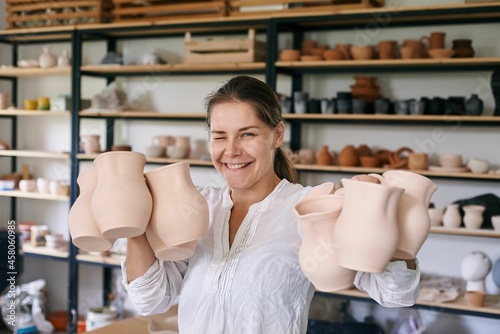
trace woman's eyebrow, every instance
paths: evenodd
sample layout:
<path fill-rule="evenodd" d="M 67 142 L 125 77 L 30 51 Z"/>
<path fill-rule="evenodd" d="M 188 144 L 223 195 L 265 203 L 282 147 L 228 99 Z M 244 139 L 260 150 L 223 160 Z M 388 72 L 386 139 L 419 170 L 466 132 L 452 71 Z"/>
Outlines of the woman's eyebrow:
<path fill-rule="evenodd" d="M 259 129 L 259 127 L 257 126 L 249 126 L 238 129 L 240 130 L 237 131 L 240 132 L 246 131 L 250 129 Z M 221 134 L 226 133 L 226 131 L 220 130 L 212 130 L 211 133 L 217 134 Z"/>

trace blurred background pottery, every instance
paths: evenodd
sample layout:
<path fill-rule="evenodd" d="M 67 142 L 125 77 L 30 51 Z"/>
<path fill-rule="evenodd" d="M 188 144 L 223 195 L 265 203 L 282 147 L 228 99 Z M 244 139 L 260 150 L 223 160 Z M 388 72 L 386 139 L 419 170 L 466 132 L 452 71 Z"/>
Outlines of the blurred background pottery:
<path fill-rule="evenodd" d="M 426 41 L 428 45 L 428 49 L 441 49 L 445 48 L 445 41 L 446 33 L 444 32 L 431 32 L 429 36 L 422 36 L 419 41 Z"/>
<path fill-rule="evenodd" d="M 350 51 L 351 55 L 354 60 L 366 60 L 373 59 L 375 54 L 374 47 L 370 45 L 352 45 Z"/>
<path fill-rule="evenodd" d="M 300 50 L 290 49 L 285 49 L 280 52 L 280 60 L 283 61 L 296 61 L 300 60 L 300 54 L 301 56 Z"/>
<path fill-rule="evenodd" d="M 474 251 L 463 258 L 461 265 L 461 274 L 463 279 L 467 282 L 466 287 L 466 291 L 478 291 L 485 292 L 485 279 L 492 267 L 492 263 L 489 257 L 484 253 L 480 251 Z"/>
<path fill-rule="evenodd" d="M 464 213 L 463 220 L 463 222 L 466 228 L 471 229 L 479 229 L 483 223 L 484 219 L 483 214 L 486 208 L 484 206 L 480 205 L 463 205 L 462 209 Z"/>
<path fill-rule="evenodd" d="M 325 50 L 323 53 L 323 58 L 326 60 L 338 60 L 338 61 L 346 59 L 344 53 L 339 49 L 328 49 L 330 50 Z"/>
<path fill-rule="evenodd" d="M 39 65 L 41 68 L 45 68 L 54 67 L 57 65 L 57 58 L 51 53 L 51 49 L 47 46 L 48 47 L 43 47 L 43 51 L 41 55 L 39 57 Z"/>
<path fill-rule="evenodd" d="M 396 57 L 397 45 L 397 41 L 393 40 L 383 40 L 385 41 L 380 41 L 378 44 L 378 51 L 379 59 L 395 59 Z"/>
<path fill-rule="evenodd" d="M 457 204 L 448 204 L 446 207 L 443 217 L 443 226 L 447 227 L 448 228 L 458 228 L 460 227 L 462 222 L 462 218 L 459 209 L 459 205 Z"/>
<path fill-rule="evenodd" d="M 463 166 L 463 162 L 461 154 L 453 154 L 449 153 L 451 154 L 442 154 L 439 156 L 439 160 L 440 166 L 448 168 L 452 168 L 459 167 Z"/>
<path fill-rule="evenodd" d="M 472 46 L 472 40 L 468 39 L 456 39 L 452 41 L 452 48 L 455 52 L 453 57 L 460 58 L 465 58 L 474 57 L 475 53 L 475 52 Z"/>
<path fill-rule="evenodd" d="M 482 174 L 488 172 L 490 164 L 489 161 L 481 159 L 470 159 L 467 164 L 467 166 L 472 173 Z"/>
<path fill-rule="evenodd" d="M 443 48 L 441 49 L 432 49 L 428 51 L 429 54 L 431 58 L 441 59 L 446 58 L 450 58 L 454 56 L 455 55 L 455 51 L 451 49 L 447 49 Z"/>
<path fill-rule="evenodd" d="M 146 146 L 145 151 L 145 155 L 148 157 L 164 157 L 166 153 L 166 148 L 163 146 L 149 145 L 151 146 Z"/>
<path fill-rule="evenodd" d="M 445 209 L 446 208 L 428 208 L 429 218 L 430 216 L 430 222 L 431 226 L 441 226 Z"/>
<path fill-rule="evenodd" d="M 94 134 L 88 134 L 86 135 L 81 135 L 80 138 L 80 145 L 85 154 L 101 153 L 100 140 L 100 135 Z"/>
<path fill-rule="evenodd" d="M 416 52 L 414 48 L 409 46 L 401 46 L 400 49 L 400 55 L 402 59 L 411 59 L 415 58 L 415 56 Z"/>
<path fill-rule="evenodd" d="M 35 192 L 37 189 L 36 180 L 34 179 L 23 179 L 19 181 L 19 190 L 25 192 Z"/>

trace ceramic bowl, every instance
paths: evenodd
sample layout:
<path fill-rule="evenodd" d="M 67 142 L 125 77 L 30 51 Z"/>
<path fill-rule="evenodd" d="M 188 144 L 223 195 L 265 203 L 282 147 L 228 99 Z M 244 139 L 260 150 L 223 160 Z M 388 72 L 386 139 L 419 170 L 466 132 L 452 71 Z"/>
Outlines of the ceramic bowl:
<path fill-rule="evenodd" d="M 280 60 L 285 61 L 298 61 L 300 58 L 300 54 L 301 56 L 300 50 L 292 49 L 285 49 L 281 51 L 280 56 Z"/>
<path fill-rule="evenodd" d="M 164 146 L 150 145 L 145 148 L 145 155 L 148 157 L 161 157 L 165 156 L 166 150 Z"/>
<path fill-rule="evenodd" d="M 467 164 L 467 166 L 470 170 L 472 173 L 476 173 L 480 174 L 488 172 L 489 168 L 489 161 L 485 160 L 477 159 L 470 159 Z"/>
<path fill-rule="evenodd" d="M 455 51 L 451 49 L 429 49 L 428 52 L 431 58 L 441 59 L 444 58 L 451 58 L 455 53 Z"/>
<path fill-rule="evenodd" d="M 373 46 L 369 45 L 353 45 L 351 48 L 351 54 L 353 59 L 356 60 L 364 60 L 373 59 L 374 55 L 374 50 Z"/>
<path fill-rule="evenodd" d="M 443 154 L 439 156 L 439 162 L 442 167 L 451 168 L 460 167 L 463 165 L 462 156 L 459 154 Z"/>
<path fill-rule="evenodd" d="M 342 51 L 338 49 L 328 49 L 330 50 L 325 50 L 323 53 L 323 58 L 326 60 L 345 60 L 345 57 Z"/>

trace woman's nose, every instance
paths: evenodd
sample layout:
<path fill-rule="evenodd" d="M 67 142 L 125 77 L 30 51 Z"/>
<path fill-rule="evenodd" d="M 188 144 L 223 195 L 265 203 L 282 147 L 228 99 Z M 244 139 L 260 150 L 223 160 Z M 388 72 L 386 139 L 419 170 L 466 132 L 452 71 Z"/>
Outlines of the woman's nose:
<path fill-rule="evenodd" d="M 225 148 L 224 153 L 227 156 L 234 156 L 240 154 L 241 151 L 239 142 L 236 140 L 228 140 Z"/>

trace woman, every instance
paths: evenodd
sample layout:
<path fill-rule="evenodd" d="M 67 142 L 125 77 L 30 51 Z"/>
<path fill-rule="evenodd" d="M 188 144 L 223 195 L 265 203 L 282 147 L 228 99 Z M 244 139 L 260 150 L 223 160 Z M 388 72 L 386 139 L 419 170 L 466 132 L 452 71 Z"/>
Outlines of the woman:
<path fill-rule="evenodd" d="M 127 258 L 123 266 L 124 282 L 132 301 L 142 314 L 152 314 L 166 311 L 172 305 L 179 302 L 179 327 L 181 333 L 306 333 L 308 310 L 315 289 L 299 268 L 298 253 L 301 243 L 300 228 L 292 208 L 312 188 L 299 185 L 297 173 L 280 148 L 283 141 L 285 126 L 281 116 L 280 105 L 275 93 L 264 83 L 252 77 L 239 76 L 230 80 L 222 87 L 207 98 L 207 123 L 210 134 L 211 158 L 216 169 L 224 178 L 227 184 L 221 188 L 208 187 L 201 190 L 210 207 L 209 235 L 200 240 L 193 256 L 187 261 L 175 262 L 161 262 L 156 259 L 144 235 L 128 240 Z M 367 291 L 380 303 L 390 306 L 412 305 L 416 297 L 419 275 L 419 270 L 407 269 L 406 262 L 398 261 L 389 264 L 385 272 L 378 274 L 358 273 L 354 282 L 358 287 Z"/>

